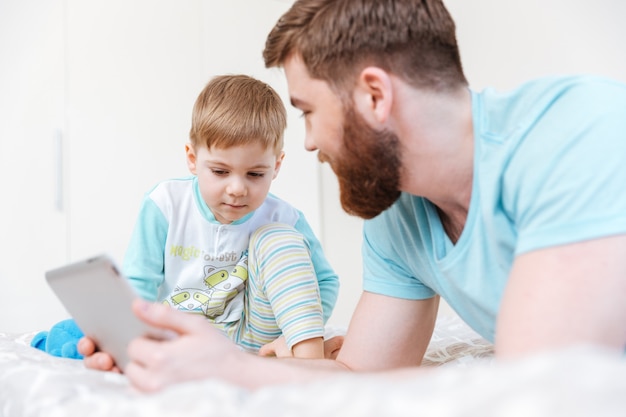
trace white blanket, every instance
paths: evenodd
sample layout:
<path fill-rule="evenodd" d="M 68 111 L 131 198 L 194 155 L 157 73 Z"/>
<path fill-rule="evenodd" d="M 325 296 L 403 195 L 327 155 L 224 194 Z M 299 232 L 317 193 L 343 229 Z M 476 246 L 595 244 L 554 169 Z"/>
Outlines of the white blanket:
<path fill-rule="evenodd" d="M 595 348 L 583 347 L 540 355 L 509 363 L 493 361 L 491 347 L 459 320 L 443 318 L 439 321 L 425 360 L 426 370 L 416 378 L 391 380 L 372 375 L 345 374 L 329 380 L 312 382 L 308 384 L 275 386 L 251 392 L 216 380 L 209 380 L 178 385 L 156 394 L 142 394 L 132 389 L 124 376 L 84 369 L 81 361 L 57 358 L 28 346 L 32 334 L 0 334 L 0 417 L 31 417 L 40 416 L 79 417 L 94 416 L 131 417 L 283 416 L 305 417 L 342 416 L 527 416 L 532 417 L 551 416 L 626 416 L 626 358 Z"/>

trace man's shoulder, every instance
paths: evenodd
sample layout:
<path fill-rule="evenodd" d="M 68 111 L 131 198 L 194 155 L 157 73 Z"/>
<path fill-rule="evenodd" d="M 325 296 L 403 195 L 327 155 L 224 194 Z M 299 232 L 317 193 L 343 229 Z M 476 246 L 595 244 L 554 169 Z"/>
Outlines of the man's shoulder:
<path fill-rule="evenodd" d="M 478 106 L 474 109 L 478 132 L 496 142 L 508 140 L 533 129 L 539 120 L 549 120 L 552 126 L 557 122 L 570 121 L 574 118 L 587 119 L 606 111 L 626 113 L 626 84 L 607 78 L 591 75 L 573 75 L 569 76 L 553 76 L 540 78 L 529 81 L 512 90 L 500 91 L 490 87 L 476 94 Z"/>
<path fill-rule="evenodd" d="M 559 75 L 537 78 L 526 82 L 513 89 L 505 90 L 498 90 L 494 88 L 487 88 L 478 94 L 488 103 L 495 102 L 498 106 L 502 106 L 503 102 L 520 107 L 541 107 L 546 106 L 581 95 L 593 96 L 602 95 L 626 97 L 626 84 L 616 80 L 596 75 L 583 74 L 581 75 Z"/>

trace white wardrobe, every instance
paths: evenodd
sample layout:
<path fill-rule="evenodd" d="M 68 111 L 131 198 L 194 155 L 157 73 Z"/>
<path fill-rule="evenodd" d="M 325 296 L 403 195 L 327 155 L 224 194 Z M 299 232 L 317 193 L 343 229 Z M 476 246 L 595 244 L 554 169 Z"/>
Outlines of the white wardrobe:
<path fill-rule="evenodd" d="M 164 0 L 0 0 L 0 245 L 0 331 L 26 331 L 46 328 L 67 315 L 44 282 L 44 270 L 102 252 L 108 252 L 121 262 L 144 193 L 161 179 L 188 175 L 184 154 L 194 100 L 211 76 L 226 73 L 246 73 L 272 84 L 286 100 L 286 83 L 280 70 L 265 70 L 261 55 L 266 35 L 290 2 L 275 0 L 254 1 Z M 271 190 L 301 208 L 316 231 L 320 232 L 318 165 L 314 155 L 303 151 L 303 128 L 296 112 L 289 109 L 285 165 Z"/>

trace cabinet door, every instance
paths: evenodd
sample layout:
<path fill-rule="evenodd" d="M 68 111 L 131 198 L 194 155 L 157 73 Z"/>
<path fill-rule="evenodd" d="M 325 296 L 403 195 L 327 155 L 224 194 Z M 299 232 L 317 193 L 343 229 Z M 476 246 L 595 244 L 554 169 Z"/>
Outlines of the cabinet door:
<path fill-rule="evenodd" d="M 6 300 L 0 304 L 0 331 L 42 329 L 67 316 L 44 282 L 44 270 L 106 251 L 121 262 L 144 194 L 161 179 L 188 175 L 184 154 L 195 98 L 211 76 L 226 73 L 246 73 L 268 81 L 288 101 L 284 76 L 278 69 L 265 70 L 261 57 L 265 37 L 279 16 L 290 5 L 290 0 L 235 0 L 228 2 L 209 0 L 164 1 L 138 0 L 131 2 L 120 0 L 1 0 L 0 5 L 0 167 L 2 197 L 0 227 L 3 236 L 0 275 Z M 296 111 L 289 109 L 289 126 L 286 136 L 287 159 L 272 190 L 304 211 L 314 230 L 319 230 L 317 163 L 314 155 L 303 152 L 303 127 Z M 17 321 L 15 311 L 25 311 Z"/>
<path fill-rule="evenodd" d="M 61 264 L 67 259 L 66 206 L 63 198 L 62 157 L 64 142 L 64 76 L 63 9 L 61 0 L 1 0 L 0 5 L 0 208 L 0 284 L 3 297 L 0 303 L 0 331 L 30 331 L 46 327 L 67 315 L 45 283 L 43 271 Z"/>

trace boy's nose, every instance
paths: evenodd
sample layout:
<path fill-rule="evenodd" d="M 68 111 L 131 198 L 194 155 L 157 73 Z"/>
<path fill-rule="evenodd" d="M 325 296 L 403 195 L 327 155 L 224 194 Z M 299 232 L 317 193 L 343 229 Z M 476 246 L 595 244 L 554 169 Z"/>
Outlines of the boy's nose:
<path fill-rule="evenodd" d="M 245 195 L 246 189 L 244 182 L 239 179 L 237 179 L 233 178 L 229 183 L 227 187 L 227 193 L 231 195 L 240 196 L 241 196 Z"/>

